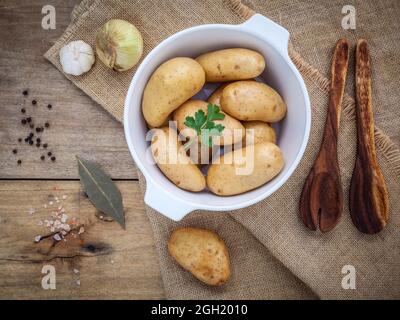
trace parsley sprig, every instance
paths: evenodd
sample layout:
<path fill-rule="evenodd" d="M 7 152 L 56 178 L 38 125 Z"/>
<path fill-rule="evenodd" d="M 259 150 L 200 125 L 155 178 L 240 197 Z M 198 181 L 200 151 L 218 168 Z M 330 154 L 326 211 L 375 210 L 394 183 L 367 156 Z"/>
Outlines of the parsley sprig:
<path fill-rule="evenodd" d="M 184 124 L 188 127 L 196 130 L 197 135 L 201 137 L 201 142 L 208 147 L 212 147 L 212 140 L 213 136 L 220 136 L 225 127 L 220 124 L 215 124 L 214 120 L 224 120 L 225 116 L 220 110 L 219 106 L 211 104 L 208 104 L 207 109 L 207 115 L 201 109 L 196 112 L 194 116 L 186 117 Z"/>

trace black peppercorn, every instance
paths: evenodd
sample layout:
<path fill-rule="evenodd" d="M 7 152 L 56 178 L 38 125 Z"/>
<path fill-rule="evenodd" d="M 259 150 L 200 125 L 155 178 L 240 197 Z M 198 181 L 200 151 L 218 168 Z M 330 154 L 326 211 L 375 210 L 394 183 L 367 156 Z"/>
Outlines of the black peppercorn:
<path fill-rule="evenodd" d="M 29 123 L 33 120 L 31 119 L 33 118 L 29 117 L 25 119 L 27 120 L 26 121 Z"/>
<path fill-rule="evenodd" d="M 48 129 L 50 125 L 47 121 L 45 124 L 46 129 L 47 127 Z"/>
<path fill-rule="evenodd" d="M 32 122 L 30 125 L 30 128 L 34 129 L 32 128 L 34 128 L 34 124 Z"/>
<path fill-rule="evenodd" d="M 31 132 L 29 135 L 29 136 L 31 139 L 34 135 L 35 134 Z"/>
<path fill-rule="evenodd" d="M 32 100 L 32 105 L 36 105 L 37 103 L 37 101 L 36 100 Z"/>
<path fill-rule="evenodd" d="M 22 112 L 24 114 L 26 111 L 23 107 L 21 110 L 21 114 Z"/>
<path fill-rule="evenodd" d="M 28 90 L 24 90 L 22 93 L 24 94 L 22 95 L 26 95 L 24 96 L 28 95 Z"/>
<path fill-rule="evenodd" d="M 33 145 L 33 141 L 31 140 L 30 139 L 28 143 L 30 144 L 28 145 Z"/>
<path fill-rule="evenodd" d="M 48 152 L 47 154 L 49 157 L 52 156 L 52 152 Z"/>
<path fill-rule="evenodd" d="M 43 161 L 45 160 L 45 156 L 43 155 L 39 158 Z"/>
<path fill-rule="evenodd" d="M 23 161 L 19 159 L 17 162 L 19 166 L 22 162 Z"/>
<path fill-rule="evenodd" d="M 13 149 L 12 151 L 15 155 L 17 153 L 17 149 Z"/>
<path fill-rule="evenodd" d="M 18 142 L 22 142 L 22 138 L 18 138 Z"/>
<path fill-rule="evenodd" d="M 39 139 L 38 137 L 36 140 L 37 143 L 40 143 L 41 141 L 40 137 Z"/>
<path fill-rule="evenodd" d="M 43 149 L 44 147 L 46 149 L 48 146 L 47 142 L 46 144 L 45 142 L 43 145 Z"/>
<path fill-rule="evenodd" d="M 27 138 L 24 139 L 25 142 L 28 142 L 30 140 L 28 136 Z"/>
<path fill-rule="evenodd" d="M 40 143 L 36 143 L 36 147 L 40 147 L 42 145 Z"/>
<path fill-rule="evenodd" d="M 37 126 L 36 131 L 38 134 L 41 130 L 41 128 L 39 127 L 38 128 Z"/>
<path fill-rule="evenodd" d="M 55 155 L 54 157 L 53 155 L 51 158 L 52 161 L 55 161 L 56 159 Z"/>
<path fill-rule="evenodd" d="M 49 108 L 47 109 L 49 109 L 53 108 L 52 107 L 51 103 L 50 105 L 49 103 L 47 107 Z"/>
<path fill-rule="evenodd" d="M 26 119 L 22 119 L 21 122 L 24 126 L 26 123 Z"/>

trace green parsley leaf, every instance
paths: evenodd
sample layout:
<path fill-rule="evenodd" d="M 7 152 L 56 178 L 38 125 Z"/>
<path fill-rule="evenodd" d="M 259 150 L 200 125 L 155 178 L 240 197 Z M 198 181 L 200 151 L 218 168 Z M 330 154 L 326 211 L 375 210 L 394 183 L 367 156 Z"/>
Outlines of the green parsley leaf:
<path fill-rule="evenodd" d="M 207 120 L 210 121 L 219 120 L 223 120 L 225 116 L 224 114 L 220 112 L 220 108 L 216 105 L 210 104 L 208 104 L 207 109 L 208 109 L 207 114 Z"/>
<path fill-rule="evenodd" d="M 195 113 L 195 124 L 197 129 L 196 129 L 198 133 L 199 133 L 203 125 L 207 120 L 206 116 L 203 110 L 199 110 L 199 111 Z"/>
<path fill-rule="evenodd" d="M 208 104 L 207 109 L 207 116 L 202 109 L 197 111 L 193 117 L 186 117 L 184 124 L 188 127 L 196 130 L 197 135 L 201 137 L 201 142 L 207 146 L 212 147 L 212 136 L 220 136 L 225 127 L 223 125 L 214 123 L 215 120 L 222 120 L 225 118 L 225 114 L 221 113 L 218 105 Z"/>

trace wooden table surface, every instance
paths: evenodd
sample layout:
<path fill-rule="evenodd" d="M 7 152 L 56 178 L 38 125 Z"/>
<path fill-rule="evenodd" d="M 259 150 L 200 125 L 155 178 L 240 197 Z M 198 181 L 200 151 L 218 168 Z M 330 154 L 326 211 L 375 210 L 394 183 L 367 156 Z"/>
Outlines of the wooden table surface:
<path fill-rule="evenodd" d="M 145 214 L 143 201 L 138 185 L 137 172 L 126 145 L 122 126 L 100 107 L 71 83 L 42 56 L 63 32 L 69 22 L 71 10 L 81 0 L 18 0 L 0 0 L 0 139 L 0 299 L 17 298 L 63 298 L 67 299 L 82 298 L 98 299 L 117 298 L 140 299 L 164 298 L 164 292 L 150 226 Z M 116 181 L 123 196 L 127 226 L 125 231 L 116 223 L 99 219 L 96 210 L 82 193 L 77 170 L 76 155 L 95 162 Z M 55 243 L 50 237 L 35 244 L 35 236 L 49 234 L 48 228 L 38 223 L 49 217 L 52 211 L 60 204 L 64 206 L 68 215 L 77 217 L 85 226 L 85 232 L 76 237 Z M 50 127 L 39 134 L 42 143 L 48 143 L 48 149 L 25 143 L 24 138 L 33 130 L 21 123 L 21 118 L 31 117 L 36 126 L 49 122 Z M 52 4 L 56 9 L 56 30 L 45 30 L 41 28 L 42 6 Z M 46 265 L 54 266 L 56 273 L 56 290 L 42 289 L 42 268 Z M 53 163 L 46 154 L 50 150 L 57 158 Z M 59 201 L 50 205 L 49 198 L 58 197 Z M 21 93 L 28 89 L 28 97 Z M 31 100 L 37 100 L 37 105 L 33 106 Z M 46 155 L 46 159 L 42 162 L 41 155 Z M 22 108 L 26 110 L 25 114 L 20 113 Z M 47 108 L 48 103 L 52 105 L 52 109 Z"/>

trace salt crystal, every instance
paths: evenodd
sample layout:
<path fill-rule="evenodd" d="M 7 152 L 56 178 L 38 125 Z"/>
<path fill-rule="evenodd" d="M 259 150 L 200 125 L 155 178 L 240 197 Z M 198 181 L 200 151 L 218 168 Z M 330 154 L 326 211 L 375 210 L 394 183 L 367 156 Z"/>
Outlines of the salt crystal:
<path fill-rule="evenodd" d="M 64 214 L 62 214 L 61 218 L 61 222 L 65 223 L 67 221 L 68 217 L 68 215 Z"/>
<path fill-rule="evenodd" d="M 75 274 L 79 274 L 81 272 L 79 270 L 74 268 L 73 271 Z"/>
<path fill-rule="evenodd" d="M 80 280 L 77 280 L 76 283 L 79 287 L 81 284 Z"/>
<path fill-rule="evenodd" d="M 66 200 L 64 199 L 67 199 L 67 197 L 68 196 L 64 195 L 63 194 L 62 199 Z"/>
<path fill-rule="evenodd" d="M 47 205 L 45 204 L 42 206 L 45 208 L 47 208 Z"/>
<path fill-rule="evenodd" d="M 50 200 L 49 205 L 53 205 L 53 201 L 51 201 Z"/>
<path fill-rule="evenodd" d="M 60 227 L 60 229 L 62 229 L 66 231 L 70 231 L 71 228 L 70 228 L 69 224 L 61 224 Z"/>
<path fill-rule="evenodd" d="M 55 230 L 54 226 L 53 228 L 52 226 L 50 229 L 51 232 L 54 232 Z"/>
<path fill-rule="evenodd" d="M 37 237 L 36 235 L 34 239 L 35 241 L 36 242 L 40 242 L 41 238 L 42 238 L 41 235 L 37 235 Z"/>
<path fill-rule="evenodd" d="M 33 208 L 30 208 L 28 211 L 29 214 L 31 215 L 35 213 L 37 211 Z"/>
<path fill-rule="evenodd" d="M 58 233 L 53 236 L 54 240 L 59 241 L 61 241 L 62 240 L 59 234 Z"/>
<path fill-rule="evenodd" d="M 105 218 L 101 215 L 98 217 L 101 219 Z"/>
<path fill-rule="evenodd" d="M 84 227 L 80 227 L 80 230 L 79 228 L 78 234 L 81 234 L 85 232 L 85 231 Z"/>
<path fill-rule="evenodd" d="M 114 264 L 114 260 L 109 261 L 112 263 L 110 264 Z"/>

